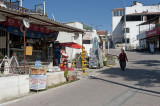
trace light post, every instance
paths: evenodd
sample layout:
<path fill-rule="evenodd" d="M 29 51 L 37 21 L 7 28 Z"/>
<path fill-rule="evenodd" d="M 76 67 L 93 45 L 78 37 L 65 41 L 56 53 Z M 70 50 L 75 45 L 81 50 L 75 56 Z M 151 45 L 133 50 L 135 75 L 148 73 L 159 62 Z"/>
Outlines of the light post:
<path fill-rule="evenodd" d="M 107 52 L 108 52 L 109 55 L 109 46 L 110 48 L 109 40 L 109 36 L 110 34 L 108 32 L 107 36 L 108 48 Z"/>

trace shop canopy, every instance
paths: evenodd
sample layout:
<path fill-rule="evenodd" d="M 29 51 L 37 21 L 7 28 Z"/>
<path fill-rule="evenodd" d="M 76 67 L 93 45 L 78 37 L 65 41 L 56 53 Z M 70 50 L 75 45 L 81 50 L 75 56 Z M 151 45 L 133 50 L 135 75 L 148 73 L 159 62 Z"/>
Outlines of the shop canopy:
<path fill-rule="evenodd" d="M 48 30 L 51 30 L 57 32 L 62 31 L 72 33 L 81 33 L 83 34 L 84 32 L 85 31 L 74 27 L 69 26 L 62 23 L 56 21 L 49 18 L 45 15 L 40 14 L 36 12 L 19 6 L 8 2 L 3 0 L 0 0 L 1 1 L 3 1 L 4 5 L 0 5 L 0 15 L 4 17 L 9 17 L 13 19 L 15 19 L 22 22 L 24 18 L 28 18 L 30 20 L 30 24 L 33 25 L 35 25 L 41 27 L 45 27 L 47 31 Z M 0 19 L 0 22 L 4 22 L 5 21 Z M 7 19 L 6 20 L 7 22 Z"/>
<path fill-rule="evenodd" d="M 59 43 L 63 46 L 73 48 L 77 49 L 81 49 L 82 47 L 82 46 L 76 43 L 72 42 L 68 42 L 64 43 Z"/>

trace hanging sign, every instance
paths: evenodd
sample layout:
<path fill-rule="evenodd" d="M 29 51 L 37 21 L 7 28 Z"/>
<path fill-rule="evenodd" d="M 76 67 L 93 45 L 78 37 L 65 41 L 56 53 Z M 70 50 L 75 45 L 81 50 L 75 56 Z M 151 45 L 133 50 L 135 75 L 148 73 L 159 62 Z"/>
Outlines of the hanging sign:
<path fill-rule="evenodd" d="M 26 55 L 32 55 L 33 46 L 32 48 L 32 46 L 26 46 Z"/>

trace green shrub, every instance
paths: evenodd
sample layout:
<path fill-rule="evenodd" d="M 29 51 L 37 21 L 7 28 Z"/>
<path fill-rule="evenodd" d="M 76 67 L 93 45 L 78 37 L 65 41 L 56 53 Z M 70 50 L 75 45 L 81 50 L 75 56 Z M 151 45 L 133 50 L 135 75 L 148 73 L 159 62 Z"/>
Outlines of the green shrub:
<path fill-rule="evenodd" d="M 68 77 L 68 70 L 67 70 L 65 71 L 64 72 L 64 77 Z"/>
<path fill-rule="evenodd" d="M 103 61 L 104 66 L 108 65 L 107 64 L 107 61 Z"/>

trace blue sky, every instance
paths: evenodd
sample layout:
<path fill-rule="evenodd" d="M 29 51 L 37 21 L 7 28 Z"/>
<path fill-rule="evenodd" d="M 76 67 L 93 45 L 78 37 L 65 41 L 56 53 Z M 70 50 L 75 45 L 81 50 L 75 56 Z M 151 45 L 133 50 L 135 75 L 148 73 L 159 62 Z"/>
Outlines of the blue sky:
<path fill-rule="evenodd" d="M 124 0 L 46 0 L 46 11 L 47 15 L 51 18 L 53 14 L 57 22 L 58 21 L 63 22 L 67 22 L 78 21 L 94 27 L 98 25 L 104 25 L 97 28 L 100 30 L 106 30 L 111 31 L 112 18 L 112 14 L 111 10 L 117 8 L 123 8 L 125 3 L 124 4 Z M 38 4 L 42 4 L 43 2 L 43 0 L 24 0 L 23 3 L 23 7 L 31 9 L 34 9 L 34 6 Z M 145 5 L 149 5 L 156 4 L 160 3 L 160 1 L 158 0 L 136 0 L 140 2 L 141 2 Z M 126 6 L 131 6 L 135 0 L 125 0 L 126 4 Z M 15 0 L 11 0 L 13 1 Z"/>

